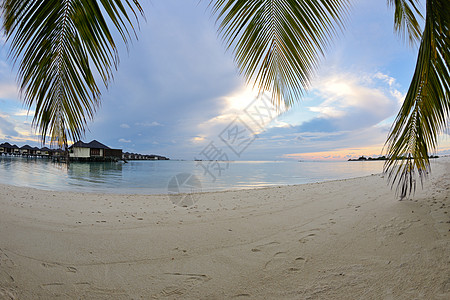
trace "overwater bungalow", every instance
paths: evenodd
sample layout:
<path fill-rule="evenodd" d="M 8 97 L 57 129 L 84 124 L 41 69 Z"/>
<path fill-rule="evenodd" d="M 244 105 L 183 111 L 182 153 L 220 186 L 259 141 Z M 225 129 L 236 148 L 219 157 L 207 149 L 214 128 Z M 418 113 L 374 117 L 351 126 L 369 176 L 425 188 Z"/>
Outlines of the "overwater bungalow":
<path fill-rule="evenodd" d="M 36 147 L 33 147 L 33 153 L 34 151 L 33 155 L 40 156 L 41 154 L 40 148 Z"/>
<path fill-rule="evenodd" d="M 2 154 L 6 154 L 11 153 L 11 147 L 12 147 L 9 143 L 5 142 L 5 143 L 0 144 L 0 153 Z"/>
<path fill-rule="evenodd" d="M 126 152 L 122 154 L 122 159 L 129 160 L 130 158 L 130 153 L 128 152 Z"/>
<path fill-rule="evenodd" d="M 60 156 L 64 156 L 65 155 L 65 151 L 61 149 L 52 149 L 51 152 L 51 156 L 56 157 Z"/>
<path fill-rule="evenodd" d="M 18 155 L 20 155 L 20 148 L 16 145 L 15 144 L 11 146 L 11 154 Z"/>
<path fill-rule="evenodd" d="M 9 155 L 16 155 L 20 154 L 20 151 L 18 146 L 16 145 L 12 145 L 7 142 L 6 142 L 0 145 L 0 153 L 6 154 Z"/>
<path fill-rule="evenodd" d="M 25 146 L 20 147 L 20 154 L 23 155 L 34 155 L 36 154 L 36 150 L 32 147 L 28 145 L 23 145 Z"/>
<path fill-rule="evenodd" d="M 143 154 L 124 152 L 122 158 L 125 160 L 169 160 L 169 158 L 163 156 L 157 155 L 143 155 Z"/>
<path fill-rule="evenodd" d="M 52 150 L 46 147 L 42 147 L 44 148 L 41 148 L 39 152 L 40 152 L 40 155 L 47 157 L 52 155 Z"/>
<path fill-rule="evenodd" d="M 69 149 L 69 155 L 71 160 L 80 161 L 105 161 L 118 160 L 122 159 L 122 149 L 112 149 L 105 145 L 95 140 L 88 143 L 84 143 L 83 141 L 79 141 L 73 144 Z"/>

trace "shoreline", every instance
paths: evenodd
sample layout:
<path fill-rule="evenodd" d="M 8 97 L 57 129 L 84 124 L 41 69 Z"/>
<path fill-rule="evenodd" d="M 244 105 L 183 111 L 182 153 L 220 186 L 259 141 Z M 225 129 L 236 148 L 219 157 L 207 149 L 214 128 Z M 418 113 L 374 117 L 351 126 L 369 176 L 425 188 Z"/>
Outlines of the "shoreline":
<path fill-rule="evenodd" d="M 198 192 L 187 193 L 185 192 L 177 193 L 177 195 L 200 195 L 212 193 L 222 193 L 242 191 L 265 190 L 263 189 L 271 190 L 269 189 L 288 187 L 297 187 L 306 185 L 337 182 L 369 177 L 374 176 L 384 176 L 383 173 L 374 173 L 374 174 L 362 176 L 351 177 L 340 179 L 331 179 L 322 181 L 318 181 L 306 183 L 292 184 L 287 184 L 281 185 L 275 184 L 271 186 L 266 186 L 243 188 L 204 191 Z M 17 185 L 2 183 L 0 181 L 0 187 L 12 187 L 22 189 L 26 189 L 38 191 L 49 192 L 63 193 L 72 194 L 95 195 L 97 196 L 102 195 L 109 195 L 132 196 L 150 196 L 167 197 L 172 194 L 168 193 L 148 194 L 130 193 L 98 192 L 82 191 L 78 192 L 71 190 L 60 190 L 48 189 L 33 187 Z M 387 180 L 385 185 L 388 185 Z"/>
<path fill-rule="evenodd" d="M 0 184 L 0 299 L 234 299 L 324 299 L 390 299 L 448 299 L 450 295 L 450 199 L 450 159 L 439 160 L 432 165 L 432 172 L 423 189 L 419 185 L 412 199 L 399 201 L 380 174 L 354 178 L 287 186 L 196 193 L 196 205 L 185 208 L 174 205 L 166 194 L 154 195 L 85 193 L 50 191 Z"/>
<path fill-rule="evenodd" d="M 215 182 L 206 174 L 192 165 L 182 165 L 174 167 L 165 168 L 159 173 L 153 168 L 142 168 L 138 171 L 146 172 L 144 177 L 135 177 L 131 172 L 132 168 L 121 167 L 108 169 L 102 174 L 103 168 L 79 167 L 75 162 L 74 168 L 66 172 L 59 167 L 48 166 L 44 164 L 38 164 L 30 166 L 25 162 L 18 163 L 16 168 L 9 166 L 10 171 L 0 165 L 0 176 L 5 175 L 0 184 L 50 191 L 67 192 L 77 192 L 115 194 L 127 195 L 131 194 L 148 195 L 156 195 L 169 194 L 169 183 L 174 177 L 183 173 L 195 174 L 200 183 L 202 192 L 209 192 L 233 190 L 247 190 L 257 188 L 264 188 L 322 182 L 360 177 L 383 172 L 380 163 L 375 166 L 367 166 L 363 163 L 356 167 L 345 161 L 330 161 L 317 163 L 321 166 L 315 166 L 315 162 L 310 163 L 305 167 L 299 163 L 291 161 L 286 164 L 271 162 L 271 165 L 276 165 L 275 169 L 263 167 L 259 174 L 255 171 L 250 171 L 249 167 L 245 167 L 243 172 L 247 171 L 248 177 L 240 178 L 240 167 L 231 171 L 232 167 Z M 270 176 L 271 172 L 275 172 L 275 177 Z"/>

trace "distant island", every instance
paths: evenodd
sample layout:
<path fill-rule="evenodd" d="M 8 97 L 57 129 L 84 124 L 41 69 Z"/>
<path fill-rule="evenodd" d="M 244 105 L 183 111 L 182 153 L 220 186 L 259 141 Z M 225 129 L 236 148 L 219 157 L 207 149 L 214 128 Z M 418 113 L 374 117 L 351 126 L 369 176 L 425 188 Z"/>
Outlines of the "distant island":
<path fill-rule="evenodd" d="M 389 159 L 385 156 L 375 157 L 375 158 L 362 156 L 357 159 L 348 159 L 348 161 L 376 161 L 383 160 L 387 160 Z M 401 156 L 396 159 L 398 160 L 403 160 L 408 158 L 404 156 L 403 156 Z M 434 156 L 432 155 L 428 157 L 431 158 L 439 158 L 439 156 Z"/>

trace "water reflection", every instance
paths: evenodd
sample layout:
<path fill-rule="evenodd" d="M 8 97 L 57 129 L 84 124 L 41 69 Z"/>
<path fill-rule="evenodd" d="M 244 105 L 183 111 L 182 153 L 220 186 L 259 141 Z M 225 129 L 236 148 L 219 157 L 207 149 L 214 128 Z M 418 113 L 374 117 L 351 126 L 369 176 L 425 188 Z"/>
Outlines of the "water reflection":
<path fill-rule="evenodd" d="M 83 181 L 94 183 L 110 183 L 113 181 L 120 180 L 122 177 L 122 163 L 112 163 L 114 162 L 102 163 L 98 162 L 94 163 L 76 162 L 78 163 L 71 163 L 69 167 L 68 174 L 72 181 L 76 181 L 85 182 Z"/>
<path fill-rule="evenodd" d="M 203 191 L 250 188 L 279 185 L 296 184 L 363 176 L 382 172 L 383 161 L 359 162 L 297 162 L 293 161 L 283 162 L 230 162 L 229 168 L 214 180 L 192 161 L 131 161 L 127 163 L 85 163 L 79 162 L 70 164 L 69 168 L 64 164 L 55 163 L 47 159 L 29 159 L 18 157 L 2 157 L 0 159 L 0 183 L 24 186 L 52 190 L 69 190 L 81 192 L 118 193 L 131 193 L 144 194 L 167 193 L 167 185 L 171 178 L 180 173 L 190 173 L 196 176 L 201 182 Z"/>

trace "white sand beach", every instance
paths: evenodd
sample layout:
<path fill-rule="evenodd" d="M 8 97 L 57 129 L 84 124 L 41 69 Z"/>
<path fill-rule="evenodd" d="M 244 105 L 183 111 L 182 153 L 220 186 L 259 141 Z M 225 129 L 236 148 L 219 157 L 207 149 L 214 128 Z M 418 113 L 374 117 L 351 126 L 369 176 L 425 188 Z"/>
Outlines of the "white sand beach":
<path fill-rule="evenodd" d="M 450 299 L 450 159 L 442 158 L 432 163 L 432 173 L 422 189 L 419 184 L 415 195 L 409 200 L 398 201 L 382 175 L 320 183 L 249 190 L 203 193 L 195 195 L 197 203 L 189 208 L 175 207 L 166 195 L 119 195 L 45 191 L 20 187 L 0 185 L 0 299 Z"/>

